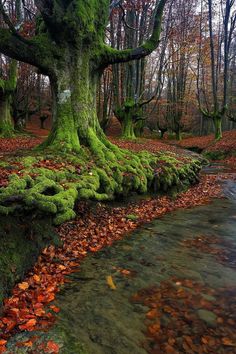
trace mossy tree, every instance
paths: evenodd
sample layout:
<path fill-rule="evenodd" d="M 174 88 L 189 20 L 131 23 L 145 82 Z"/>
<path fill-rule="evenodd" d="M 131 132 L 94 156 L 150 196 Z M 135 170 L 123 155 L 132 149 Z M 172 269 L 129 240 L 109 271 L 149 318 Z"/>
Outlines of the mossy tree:
<path fill-rule="evenodd" d="M 137 132 L 136 127 L 145 120 L 144 115 L 143 106 L 149 103 L 153 98 L 152 96 L 152 98 L 146 101 L 141 101 L 135 102 L 134 100 L 130 99 L 131 100 L 126 100 L 123 104 L 115 109 L 114 112 L 115 115 L 121 124 L 122 130 L 122 138 L 127 139 L 135 139 L 137 135 L 138 136 Z M 142 128 L 142 123 L 140 126 L 141 130 Z"/>
<path fill-rule="evenodd" d="M 210 38 L 204 38 L 204 2 L 201 0 L 201 10 L 199 26 L 199 48 L 198 59 L 197 82 L 197 94 L 200 111 L 204 117 L 213 121 L 215 132 L 215 139 L 218 140 L 222 138 L 222 121 L 225 116 L 228 116 L 229 108 L 229 83 L 230 63 L 232 59 L 231 55 L 233 52 L 233 36 L 236 26 L 236 18 L 234 8 L 234 1 L 227 0 L 225 1 L 220 1 L 220 5 L 221 11 L 219 11 L 220 16 L 217 19 L 218 26 L 215 27 L 215 22 L 216 18 L 214 9 L 215 5 L 212 0 L 208 0 L 206 4 L 208 12 L 208 18 L 209 34 Z M 204 47 L 204 42 L 209 43 L 209 47 L 210 65 L 207 64 L 208 60 L 205 63 L 204 56 L 204 51 L 206 51 L 206 47 Z M 206 86 L 205 82 L 208 74 L 210 71 L 210 81 L 211 87 L 210 92 L 206 90 Z"/>
<path fill-rule="evenodd" d="M 15 60 L 11 60 L 9 65 L 8 74 L 8 78 L 5 79 L 1 78 L 0 81 L 0 136 L 5 137 L 11 137 L 14 133 L 14 124 L 12 119 L 11 108 L 12 100 L 12 96 L 16 88 L 17 82 L 17 61 Z"/>
<path fill-rule="evenodd" d="M 96 112 L 96 87 L 102 71 L 110 64 L 128 61 L 145 57 L 157 47 L 160 35 L 162 16 L 166 0 L 159 1 L 155 9 L 153 33 L 145 43 L 137 48 L 118 51 L 104 44 L 105 32 L 110 4 L 110 0 L 84 0 L 58 1 L 34 0 L 42 19 L 38 33 L 33 39 L 24 39 L 7 20 L 9 29 L 0 28 L 0 49 L 2 53 L 18 60 L 26 62 L 39 68 L 41 72 L 49 76 L 52 89 L 54 106 L 53 119 L 53 128 L 44 146 L 47 146 L 69 150 L 79 151 L 82 144 L 97 149 L 104 150 L 111 148 L 99 125 Z M 4 17 L 9 19 L 6 13 Z"/>
<path fill-rule="evenodd" d="M 128 63 L 114 65 L 112 69 L 113 81 L 113 99 L 114 113 L 121 125 L 122 130 L 121 137 L 125 139 L 133 139 L 141 135 L 145 121 L 144 106 L 152 100 L 145 101 L 143 98 L 145 90 L 146 59 L 142 58 Z M 110 27 L 111 47 L 118 49 L 133 48 L 141 45 L 148 36 L 152 27 L 152 18 L 150 15 L 153 5 L 150 1 L 145 0 L 141 3 L 137 2 L 133 2 L 131 7 L 129 3 L 120 1 L 119 6 L 119 11 L 114 12 L 110 19 Z"/>

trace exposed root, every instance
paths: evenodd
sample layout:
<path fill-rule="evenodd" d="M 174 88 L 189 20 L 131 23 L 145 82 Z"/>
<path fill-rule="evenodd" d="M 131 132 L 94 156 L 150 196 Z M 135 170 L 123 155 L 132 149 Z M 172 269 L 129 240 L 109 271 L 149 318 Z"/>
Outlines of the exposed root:
<path fill-rule="evenodd" d="M 9 176 L 8 186 L 0 188 L 0 213 L 5 214 L 13 213 L 19 210 L 35 210 L 54 215 L 54 223 L 58 225 L 75 217 L 74 207 L 76 200 L 89 199 L 100 201 L 111 200 L 119 196 L 126 196 L 133 192 L 139 193 L 166 191 L 174 186 L 178 188 L 195 183 L 198 179 L 197 175 L 201 167 L 201 162 L 195 158 L 186 157 L 184 161 L 180 161 L 177 157 L 172 154 L 160 153 L 156 155 L 143 151 L 136 154 L 127 150 L 123 150 L 112 144 L 102 134 L 100 138 L 91 130 L 88 137 L 88 147 L 80 148 L 80 154 L 58 152 L 56 156 L 52 151 L 43 154 L 20 159 L 23 167 L 19 174 L 13 174 Z M 52 164 L 58 162 L 59 168 L 50 169 L 50 160 Z"/>

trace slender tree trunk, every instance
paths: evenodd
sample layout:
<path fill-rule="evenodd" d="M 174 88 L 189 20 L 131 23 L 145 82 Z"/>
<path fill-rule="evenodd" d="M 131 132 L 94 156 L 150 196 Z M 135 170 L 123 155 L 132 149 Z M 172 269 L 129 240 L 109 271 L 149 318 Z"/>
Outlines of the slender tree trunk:
<path fill-rule="evenodd" d="M 219 117 L 215 117 L 213 121 L 214 122 L 215 132 L 215 139 L 218 140 L 222 138 L 222 117 L 218 116 Z"/>
<path fill-rule="evenodd" d="M 176 132 L 176 140 L 181 141 L 182 139 L 181 129 L 179 127 Z"/>
<path fill-rule="evenodd" d="M 3 94 L 0 100 L 0 136 L 5 137 L 9 137 L 13 135 L 14 131 L 14 125 L 13 121 L 11 117 L 11 94 L 7 93 L 5 94 Z"/>
<path fill-rule="evenodd" d="M 134 130 L 135 136 L 138 137 L 142 137 L 144 130 L 144 120 L 139 120 L 136 124 Z"/>
<path fill-rule="evenodd" d="M 164 134 L 168 131 L 166 129 L 164 130 L 160 130 L 161 134 L 160 132 L 160 138 L 163 139 L 164 139 Z"/>
<path fill-rule="evenodd" d="M 0 100 L 0 135 L 4 137 L 9 137 L 13 135 L 14 135 L 14 122 L 11 116 L 11 110 L 12 104 L 13 94 L 16 88 L 17 82 L 17 61 L 13 60 L 11 60 L 9 70 L 9 75 L 8 79 L 4 80 L 0 79 L 1 83 Z"/>

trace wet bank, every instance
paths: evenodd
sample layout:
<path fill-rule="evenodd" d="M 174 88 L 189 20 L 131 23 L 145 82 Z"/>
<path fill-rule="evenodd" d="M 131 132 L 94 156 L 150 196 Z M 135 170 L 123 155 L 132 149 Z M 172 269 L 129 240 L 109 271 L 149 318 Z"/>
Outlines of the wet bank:
<path fill-rule="evenodd" d="M 192 209 L 175 211 L 140 228 L 123 240 L 84 259 L 79 272 L 69 276 L 70 282 L 66 284 L 58 295 L 56 305 L 61 309 L 56 324 L 48 333 L 24 332 L 13 337 L 8 344 L 9 352 L 20 353 L 30 353 L 32 348 L 23 347 L 18 348 L 16 343 L 28 341 L 35 335 L 39 336 L 34 345 L 40 354 L 40 344 L 51 340 L 60 347 L 60 353 L 99 353 L 103 354 L 154 353 L 235 353 L 235 339 L 236 270 L 235 265 L 236 243 L 236 204 L 234 198 L 215 200 L 210 204 Z M 181 294 L 179 302 L 175 303 L 179 293 Z M 150 310 L 156 309 L 155 314 L 150 315 Z M 162 309 L 158 309 L 158 303 L 162 304 Z"/>

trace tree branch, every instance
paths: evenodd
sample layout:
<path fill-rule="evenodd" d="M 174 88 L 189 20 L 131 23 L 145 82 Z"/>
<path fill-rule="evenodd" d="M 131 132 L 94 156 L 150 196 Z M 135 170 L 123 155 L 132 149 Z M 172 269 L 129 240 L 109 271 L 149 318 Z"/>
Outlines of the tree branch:
<path fill-rule="evenodd" d="M 139 107 L 141 107 L 148 104 L 149 103 L 155 98 L 155 95 L 150 98 L 151 99 L 146 100 L 139 104 Z"/>
<path fill-rule="evenodd" d="M 11 33 L 9 29 L 0 28 L 0 52 L 9 57 L 30 64 L 39 68 L 43 73 L 48 74 L 50 69 L 49 65 L 50 59 L 53 60 L 52 51 L 51 47 L 45 43 L 46 39 L 40 38 L 40 41 L 36 36 L 31 40 L 23 40 L 16 35 Z"/>
<path fill-rule="evenodd" d="M 135 28 L 129 25 L 126 20 L 125 15 L 126 17 L 125 12 L 125 10 L 121 4 L 120 2 L 119 7 L 121 10 L 123 15 L 122 16 L 122 21 L 123 21 L 125 26 L 130 29 L 136 31 L 137 31 L 137 28 Z"/>
<path fill-rule="evenodd" d="M 133 60 L 140 59 L 152 53 L 158 46 L 160 41 L 159 42 L 161 31 L 161 26 L 164 9 L 167 0 L 160 0 L 155 10 L 155 14 L 153 30 L 151 37 L 144 43 L 140 46 L 136 48 L 132 49 L 120 50 L 114 49 L 108 46 L 105 46 L 105 50 L 101 53 L 100 64 L 101 67 L 105 67 L 111 64 L 126 62 Z"/>

